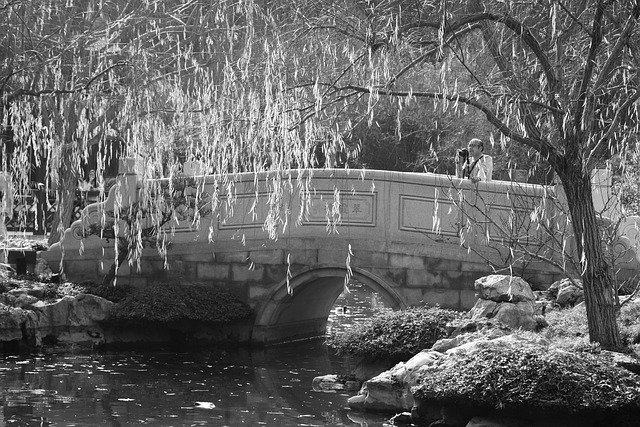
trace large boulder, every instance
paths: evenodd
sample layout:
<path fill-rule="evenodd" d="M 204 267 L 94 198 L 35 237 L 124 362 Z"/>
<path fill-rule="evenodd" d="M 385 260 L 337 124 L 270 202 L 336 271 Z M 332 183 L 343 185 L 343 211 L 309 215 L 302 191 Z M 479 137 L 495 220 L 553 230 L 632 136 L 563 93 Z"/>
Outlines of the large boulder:
<path fill-rule="evenodd" d="M 496 320 L 504 324 L 513 329 L 520 329 L 533 331 L 539 328 L 539 320 L 536 312 L 534 303 L 530 301 L 523 301 L 516 303 L 503 302 L 499 303 L 491 300 L 478 299 L 476 303 L 469 313 L 472 320 L 477 320 L 485 318 Z"/>
<path fill-rule="evenodd" d="M 37 314 L 37 329 L 39 334 L 52 340 L 60 345 L 79 345 L 88 347 L 103 344 L 105 340 L 103 328 L 100 323 L 108 317 L 113 303 L 101 297 L 88 294 L 81 294 L 74 296 L 66 296 L 53 302 L 40 301 L 31 305 Z"/>
<path fill-rule="evenodd" d="M 529 284 L 523 279 L 517 276 L 499 275 L 489 275 L 476 280 L 474 285 L 478 298 L 498 302 L 509 302 L 513 303 L 524 302 L 534 302 L 536 298 Z"/>
<path fill-rule="evenodd" d="M 420 378 L 447 366 L 455 361 L 460 354 L 468 354 L 490 345 L 487 343 L 523 342 L 544 345 L 548 344 L 544 339 L 533 337 L 524 338 L 520 336 L 511 334 L 502 336 L 499 332 L 494 335 L 487 331 L 481 338 L 467 343 L 463 336 L 460 340 L 463 344 L 456 347 L 450 348 L 443 353 L 435 350 L 424 350 L 405 362 L 399 363 L 394 367 L 363 383 L 362 387 L 357 395 L 348 399 L 348 404 L 351 408 L 362 411 L 381 412 L 399 412 L 411 410 L 415 403 L 411 388 L 419 384 Z M 473 332 L 474 336 L 478 337 L 477 332 Z M 440 407 L 436 412 L 440 415 Z"/>
<path fill-rule="evenodd" d="M 574 282 L 566 278 L 555 282 L 550 286 L 549 291 L 551 294 L 555 296 L 555 303 L 561 307 L 572 307 L 584 300 L 584 293 L 581 287 L 582 285 L 581 281 L 577 280 Z"/>
<path fill-rule="evenodd" d="M 93 326 L 107 318 L 113 303 L 101 297 L 89 294 L 82 294 L 75 296 L 66 296 L 54 302 L 48 302 L 40 301 L 32 305 L 34 309 L 39 312 L 39 320 L 38 327 L 43 331 L 52 331 L 56 328 L 61 327 L 76 327 Z"/>
<path fill-rule="evenodd" d="M 397 412 L 410 410 L 415 403 L 409 388 L 417 384 L 417 379 L 421 368 L 435 364 L 443 357 L 442 353 L 424 349 L 406 362 L 400 362 L 392 368 L 363 383 L 358 395 L 348 399 L 348 405 L 353 409 L 378 412 Z"/>
<path fill-rule="evenodd" d="M 0 344 L 6 342 L 17 341 L 21 342 L 26 341 L 31 345 L 40 345 L 40 337 L 36 332 L 38 318 L 36 314 L 32 311 L 0 304 Z"/>

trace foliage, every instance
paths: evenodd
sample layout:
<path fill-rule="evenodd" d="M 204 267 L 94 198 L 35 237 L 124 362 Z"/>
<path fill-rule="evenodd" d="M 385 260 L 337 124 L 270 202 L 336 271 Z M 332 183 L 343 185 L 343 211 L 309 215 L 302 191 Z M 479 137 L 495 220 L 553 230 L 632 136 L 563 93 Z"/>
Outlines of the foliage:
<path fill-rule="evenodd" d="M 349 354 L 369 360 L 381 360 L 398 361 L 405 360 L 422 350 L 430 347 L 439 339 L 446 336 L 446 324 L 460 317 L 462 313 L 437 307 L 413 307 L 376 316 L 369 322 L 332 336 L 327 339 L 327 345 L 333 348 L 340 354 Z"/>
<path fill-rule="evenodd" d="M 625 409 L 640 410 L 640 376 L 630 375 L 627 370 L 616 367 L 599 357 L 586 353 L 577 354 L 535 345 L 501 343 L 459 355 L 451 363 L 447 363 L 423 376 L 413 392 L 417 398 L 473 403 L 486 407 L 507 410 L 518 410 L 520 415 L 538 415 L 559 413 L 570 414 L 605 411 L 612 412 Z"/>
<path fill-rule="evenodd" d="M 617 195 L 624 210 L 627 215 L 640 215 L 640 145 L 636 145 L 633 150 L 629 150 L 620 157 L 625 161 L 618 165 L 619 173 L 614 184 L 614 191 Z"/>
<path fill-rule="evenodd" d="M 236 296 L 227 290 L 216 286 L 158 283 L 153 285 L 141 287 L 129 287 L 125 296 L 120 293 L 112 294 L 117 301 L 110 314 L 110 322 L 137 323 L 143 322 L 158 324 L 170 324 L 178 322 L 189 321 L 208 323 L 227 323 L 247 319 L 252 315 L 252 310 Z"/>
<path fill-rule="evenodd" d="M 631 345 L 640 343 L 640 299 L 637 298 L 624 305 L 621 308 L 618 320 L 620 324 L 622 337 L 626 344 Z"/>
<path fill-rule="evenodd" d="M 86 293 L 92 294 L 106 299 L 112 302 L 117 303 L 130 296 L 134 289 L 129 285 L 119 285 L 99 283 L 89 282 L 85 282 L 83 285 L 85 289 Z"/>

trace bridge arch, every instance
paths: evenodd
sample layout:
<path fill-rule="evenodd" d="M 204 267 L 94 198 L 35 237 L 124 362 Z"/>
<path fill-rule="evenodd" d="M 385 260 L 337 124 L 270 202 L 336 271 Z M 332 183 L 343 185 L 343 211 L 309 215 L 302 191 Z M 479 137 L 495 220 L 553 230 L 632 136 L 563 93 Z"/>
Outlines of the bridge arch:
<path fill-rule="evenodd" d="M 291 295 L 287 291 L 287 284 L 286 280 L 281 281 L 257 311 L 251 340 L 255 343 L 275 343 L 289 340 L 307 338 L 324 334 L 330 311 L 343 289 L 345 276 L 348 272 L 344 266 L 326 266 L 311 268 L 296 275 L 289 280 L 289 285 L 292 290 Z M 384 280 L 360 268 L 352 268 L 352 280 L 363 284 L 380 295 L 384 302 L 394 309 L 405 308 L 406 304 L 403 298 Z"/>

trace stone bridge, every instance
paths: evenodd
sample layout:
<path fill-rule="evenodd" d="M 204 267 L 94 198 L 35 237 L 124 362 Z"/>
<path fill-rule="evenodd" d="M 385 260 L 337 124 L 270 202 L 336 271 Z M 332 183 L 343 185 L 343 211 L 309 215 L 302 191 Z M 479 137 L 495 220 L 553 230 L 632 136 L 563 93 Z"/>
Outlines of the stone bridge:
<path fill-rule="evenodd" d="M 328 314 L 347 281 L 362 283 L 374 290 L 389 304 L 396 308 L 424 304 L 460 309 L 469 309 L 475 302 L 473 286 L 475 279 L 501 268 L 523 277 L 531 283 L 542 286 L 552 283 L 562 273 L 541 262 L 515 262 L 511 250 L 517 242 L 542 255 L 549 238 L 530 220 L 535 209 L 553 210 L 555 197 L 549 187 L 498 181 L 474 184 L 444 175 L 354 170 L 299 170 L 278 173 L 240 174 L 232 178 L 218 175 L 195 176 L 193 187 L 184 190 L 193 199 L 197 193 L 213 208 L 195 223 L 188 203 L 177 208 L 175 218 L 163 227 L 169 244 L 164 260 L 155 248 L 144 248 L 138 268 L 124 265 L 118 270 L 117 282 L 145 286 L 171 280 L 214 285 L 229 289 L 254 309 L 255 317 L 251 339 L 255 343 L 269 343 L 324 334 Z M 86 207 L 82 218 L 67 230 L 62 241 L 41 254 L 53 269 L 60 265 L 70 280 L 99 280 L 114 263 L 114 242 L 86 232 L 103 220 L 103 214 L 118 208 L 123 212 L 142 198 L 141 184 L 129 163 L 129 172 L 121 175 L 105 202 Z M 120 232 L 128 227 L 121 221 Z"/>

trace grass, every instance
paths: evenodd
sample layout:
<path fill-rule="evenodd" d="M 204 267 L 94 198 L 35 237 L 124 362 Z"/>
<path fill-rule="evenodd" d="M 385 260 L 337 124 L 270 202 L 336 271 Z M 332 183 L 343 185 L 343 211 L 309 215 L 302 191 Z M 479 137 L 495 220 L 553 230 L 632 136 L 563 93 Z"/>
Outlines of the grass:
<path fill-rule="evenodd" d="M 559 347 L 570 349 L 575 347 L 578 348 L 590 346 L 588 332 L 586 310 L 584 305 L 560 310 L 555 310 L 547 313 L 546 318 L 549 326 L 541 332 L 543 336 Z M 618 318 L 618 323 L 623 341 L 624 345 L 631 347 L 635 344 L 640 343 L 640 300 L 634 300 L 624 305 L 621 309 Z"/>

